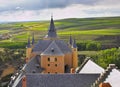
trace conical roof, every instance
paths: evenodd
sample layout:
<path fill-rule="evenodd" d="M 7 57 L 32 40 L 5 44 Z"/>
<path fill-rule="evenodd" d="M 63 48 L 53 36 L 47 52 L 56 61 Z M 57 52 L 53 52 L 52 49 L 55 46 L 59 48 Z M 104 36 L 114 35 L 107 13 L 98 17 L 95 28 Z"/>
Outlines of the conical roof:
<path fill-rule="evenodd" d="M 74 38 L 73 44 L 73 48 L 77 48 L 76 41 Z"/>
<path fill-rule="evenodd" d="M 72 41 L 72 36 L 70 34 L 69 40 L 69 44 L 72 45 L 73 39 Z"/>
<path fill-rule="evenodd" d="M 57 38 L 56 30 L 55 27 L 53 19 L 53 17 L 51 17 L 50 25 L 48 31 L 48 33 L 45 38 Z"/>
<path fill-rule="evenodd" d="M 32 40 L 32 46 L 34 43 L 34 35 L 33 33 Z"/>

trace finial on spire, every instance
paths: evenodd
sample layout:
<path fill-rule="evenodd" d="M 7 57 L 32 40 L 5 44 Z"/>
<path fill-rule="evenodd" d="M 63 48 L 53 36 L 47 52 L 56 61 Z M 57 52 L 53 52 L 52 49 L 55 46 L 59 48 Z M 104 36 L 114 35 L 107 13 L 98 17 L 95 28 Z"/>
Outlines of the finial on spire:
<path fill-rule="evenodd" d="M 53 13 L 51 13 L 51 18 L 53 18 Z"/>

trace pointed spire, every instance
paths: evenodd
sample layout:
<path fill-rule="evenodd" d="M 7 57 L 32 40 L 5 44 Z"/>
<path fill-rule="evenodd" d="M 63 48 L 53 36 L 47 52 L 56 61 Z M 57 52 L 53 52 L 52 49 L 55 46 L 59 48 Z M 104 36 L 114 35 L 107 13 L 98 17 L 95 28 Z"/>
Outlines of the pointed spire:
<path fill-rule="evenodd" d="M 69 44 L 72 45 L 73 39 L 72 41 L 72 36 L 70 34 L 69 40 Z"/>
<path fill-rule="evenodd" d="M 34 34 L 33 32 L 32 41 L 32 45 L 34 45 Z"/>
<path fill-rule="evenodd" d="M 29 48 L 31 47 L 30 42 L 30 36 L 28 39 L 28 42 L 26 47 Z"/>
<path fill-rule="evenodd" d="M 47 38 L 56 38 L 57 36 L 55 27 L 53 19 L 53 16 L 51 16 L 50 26 L 48 32 Z"/>
<path fill-rule="evenodd" d="M 73 48 L 77 48 L 76 41 L 74 38 L 73 44 Z"/>

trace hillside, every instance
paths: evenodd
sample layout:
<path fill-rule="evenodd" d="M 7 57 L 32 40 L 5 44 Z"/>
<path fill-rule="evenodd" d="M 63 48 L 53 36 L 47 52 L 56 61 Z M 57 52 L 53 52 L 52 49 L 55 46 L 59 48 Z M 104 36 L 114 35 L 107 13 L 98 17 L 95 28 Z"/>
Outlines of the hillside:
<path fill-rule="evenodd" d="M 83 57 L 88 56 L 92 57 L 95 62 L 105 68 L 107 67 L 109 63 L 114 63 L 119 67 L 120 67 L 119 62 L 119 57 L 118 59 L 120 49 L 117 49 L 120 45 L 120 17 L 105 17 L 103 18 L 73 18 L 69 19 L 55 20 L 55 24 L 59 38 L 64 39 L 62 40 L 68 41 L 70 35 L 71 35 L 76 39 L 78 47 L 79 53 L 79 55 L 82 55 Z M 25 45 L 26 47 L 28 37 L 32 38 L 33 33 L 34 33 L 36 42 L 40 39 L 41 39 L 46 35 L 49 25 L 49 21 L 34 21 L 32 22 L 20 22 L 8 23 L 4 23 L 0 24 L 0 76 L 3 77 L 0 83 L 8 82 L 10 79 L 11 73 L 15 72 L 14 71 L 14 69 L 20 69 L 22 65 L 25 61 Z M 117 47 L 116 49 L 111 49 L 107 50 L 100 51 L 99 47 L 102 47 L 100 46 L 101 44 L 103 49 Z M 3 72 L 9 71 L 11 70 L 11 72 L 5 73 Z M 11 64 L 11 68 L 9 67 Z M 107 56 L 104 55 L 108 54 L 107 55 Z M 115 55 L 110 55 L 113 54 Z"/>
<path fill-rule="evenodd" d="M 120 45 L 118 41 L 119 41 L 120 37 L 120 17 L 104 17 L 102 18 L 73 18 L 69 19 L 55 20 L 55 25 L 60 38 L 63 39 L 67 40 L 69 36 L 70 35 L 71 35 L 77 39 L 77 42 L 84 41 L 89 41 L 91 40 L 98 41 L 103 44 L 115 45 L 119 46 Z M 33 32 L 35 34 L 36 42 L 39 39 L 43 38 L 46 33 L 49 26 L 49 21 L 45 21 L 41 22 L 39 21 L 35 21 L 37 22 L 24 22 L 10 23 L 6 23 L 0 24 L 0 34 L 2 34 L 9 33 L 12 37 L 10 39 L 0 40 L 0 44 L 1 43 L 0 47 L 6 47 L 3 45 L 5 45 L 4 43 L 13 45 L 13 42 L 16 42 L 17 47 L 19 44 L 23 46 L 25 44 L 28 37 L 29 36 L 31 36 Z M 15 46 L 15 43 L 14 44 Z"/>

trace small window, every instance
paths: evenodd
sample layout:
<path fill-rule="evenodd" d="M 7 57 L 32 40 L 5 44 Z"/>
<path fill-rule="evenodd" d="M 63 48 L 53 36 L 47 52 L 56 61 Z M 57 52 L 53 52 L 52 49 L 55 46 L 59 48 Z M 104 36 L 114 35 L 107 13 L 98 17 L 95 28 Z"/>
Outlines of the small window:
<path fill-rule="evenodd" d="M 47 73 L 50 74 L 50 72 Z"/>
<path fill-rule="evenodd" d="M 50 66 L 50 64 L 47 65 Z"/>
<path fill-rule="evenodd" d="M 55 61 L 57 61 L 57 58 L 55 58 Z"/>
<path fill-rule="evenodd" d="M 57 67 L 57 64 L 54 65 Z"/>
<path fill-rule="evenodd" d="M 57 74 L 57 72 L 54 73 Z"/>
<path fill-rule="evenodd" d="M 50 61 L 50 58 L 48 58 L 48 61 Z"/>

